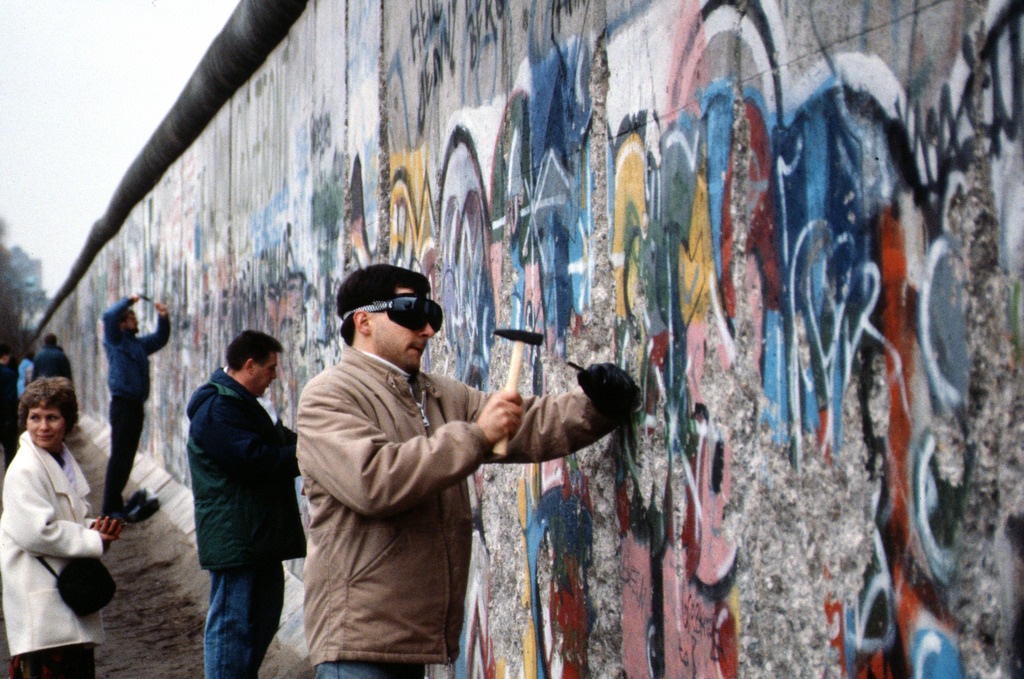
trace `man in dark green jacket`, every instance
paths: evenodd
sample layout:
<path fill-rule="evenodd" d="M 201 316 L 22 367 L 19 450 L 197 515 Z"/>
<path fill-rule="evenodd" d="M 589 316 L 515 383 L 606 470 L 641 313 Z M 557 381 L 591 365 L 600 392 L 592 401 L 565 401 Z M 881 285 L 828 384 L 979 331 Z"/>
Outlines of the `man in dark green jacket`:
<path fill-rule="evenodd" d="M 204 638 L 205 679 L 256 679 L 260 665 L 278 627 L 283 604 L 284 580 L 282 561 L 305 556 L 305 539 L 299 514 L 294 480 L 299 473 L 296 461 L 296 434 L 273 420 L 258 400 L 276 377 L 281 345 L 277 340 L 261 332 L 246 330 L 233 340 L 226 351 L 227 368 L 215 370 L 209 381 L 194 391 L 186 410 L 190 420 L 188 455 L 191 472 L 200 565 L 211 572 L 210 602 Z"/>

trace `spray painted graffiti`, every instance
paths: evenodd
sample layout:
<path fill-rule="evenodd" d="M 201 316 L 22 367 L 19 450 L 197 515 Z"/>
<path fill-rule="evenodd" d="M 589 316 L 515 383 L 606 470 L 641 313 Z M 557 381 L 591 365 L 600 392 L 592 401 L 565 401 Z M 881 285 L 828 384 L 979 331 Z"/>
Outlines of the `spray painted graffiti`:
<path fill-rule="evenodd" d="M 416 116 L 416 127 L 419 134 L 424 131 L 430 103 L 446 77 L 455 70 L 456 47 L 455 43 L 458 38 L 454 25 L 457 3 L 453 0 L 417 0 L 409 11 L 411 58 L 418 63 L 417 85 L 421 94 Z"/>
<path fill-rule="evenodd" d="M 730 452 L 704 407 L 698 406 L 689 432 L 693 448 L 689 459 L 680 461 L 683 469 L 676 471 L 671 457 L 662 495 L 646 504 L 635 484 L 630 495 L 624 479 L 618 485 L 619 524 L 622 537 L 623 619 L 623 657 L 625 674 L 630 677 L 737 676 L 738 658 L 738 604 L 734 581 L 737 558 L 736 546 L 722 531 L 724 509 L 729 497 Z M 636 479 L 635 467 L 621 472 Z"/>
<path fill-rule="evenodd" d="M 841 646 L 845 674 L 859 677 L 869 666 L 906 677 L 910 668 L 929 667 L 945 676 L 961 676 L 956 639 L 942 605 L 920 594 L 932 587 L 945 587 L 953 576 L 952 542 L 962 499 L 934 464 L 927 412 L 962 414 L 966 380 L 964 325 L 955 274 L 955 249 L 933 220 L 945 196 L 923 193 L 921 177 L 947 178 L 948 169 L 921 173 L 904 151 L 913 135 L 903 129 L 906 103 L 882 61 L 836 56 L 817 83 L 802 83 L 803 98 L 787 109 L 785 98 L 793 94 L 780 74 L 766 91 L 748 90 L 743 104 L 750 136 L 749 192 L 745 201 L 749 230 L 747 269 L 754 309 L 758 364 L 771 406 L 765 415 L 799 467 L 804 430 L 816 433 L 819 453 L 828 456 L 843 448 L 842 403 L 866 345 L 889 359 L 892 411 L 904 413 L 905 429 L 885 436 L 888 463 L 881 502 L 898 510 L 879 510 L 880 545 L 876 561 L 876 583 L 899 582 L 903 590 L 868 589 L 866 599 L 850 609 Z M 706 198 L 727 195 L 730 164 L 701 149 L 698 129 L 707 136 L 706 150 L 731 147 L 729 106 L 714 107 L 717 82 L 701 87 L 698 74 L 678 87 L 698 93 L 694 100 L 669 92 L 673 111 L 692 109 L 691 101 L 701 101 L 702 129 L 683 116 L 663 131 L 660 116 L 640 112 L 622 120 L 613 139 L 612 259 L 616 269 L 619 350 L 636 353 L 648 384 L 647 423 L 664 422 L 669 448 L 685 443 L 689 411 L 700 398 L 700 334 L 690 346 L 692 320 L 716 315 L 726 337 L 736 311 L 725 264 L 728 200 Z M 622 490 L 625 578 L 640 604 L 624 617 L 624 625 L 648 619 L 647 631 L 638 628 L 626 649 L 646 640 L 647 654 L 628 655 L 627 671 L 658 677 L 665 670 L 664 618 L 657 608 L 670 588 L 656 582 L 664 535 L 636 488 L 635 455 L 626 450 Z M 762 2 L 748 25 L 735 20 L 737 39 L 751 43 L 755 62 L 780 63 L 785 43 L 774 7 Z M 889 316 L 897 300 L 886 298 L 886 317 L 903 321 L 881 326 L 875 316 L 887 281 L 902 290 L 914 290 L 917 303 Z M 878 258 L 888 243 L 897 252 L 922 246 L 923 270 L 914 278 L 890 258 Z M 689 263 L 700 260 L 701 233 L 696 216 L 710 220 L 708 245 L 714 264 L 705 278 Z M 866 614 L 875 615 L 884 602 L 891 630 L 874 644 L 865 636 Z M 924 223 L 926 242 L 886 241 L 884 226 L 896 232 Z M 681 150 L 693 149 L 689 175 L 675 169 L 669 145 L 674 135 Z M 921 407 L 910 386 L 916 365 L 924 368 L 930 388 Z M 720 35 L 725 2 L 705 5 L 702 18 Z M 722 305 L 714 314 L 693 305 L 702 289 Z M 909 558 L 926 576 L 910 583 L 899 574 Z M 908 550 L 905 535 L 916 534 L 925 548 L 919 557 Z M 718 191 L 701 182 L 701 161 L 708 177 L 726 179 Z M 832 601 L 828 616 L 838 623 L 844 609 Z M 702 31 L 690 27 L 680 35 L 691 43 Z M 654 566 L 639 557 L 648 543 Z M 663 420 L 652 405 L 655 397 L 662 404 Z M 624 494 L 632 484 L 633 501 Z"/>
<path fill-rule="evenodd" d="M 1017 365 L 1024 361 L 1024 251 L 1024 206 L 1015 181 L 1024 165 L 1024 133 L 1020 117 L 1014 114 L 1024 100 L 1024 86 L 1017 75 L 1024 66 L 1024 52 L 1019 39 L 1024 21 L 1024 12 L 1017 2 L 992 2 L 990 29 L 981 50 L 984 85 L 980 101 L 974 101 L 973 78 L 968 78 L 962 93 L 963 100 L 955 119 L 947 123 L 943 128 L 960 133 L 948 135 L 958 142 L 954 148 L 964 148 L 965 157 L 957 157 L 955 167 L 962 172 L 967 169 L 971 127 L 960 124 L 968 120 L 969 112 L 979 109 L 985 112 L 983 124 L 978 126 L 985 132 L 993 158 L 993 169 L 990 175 L 991 186 L 999 212 L 1000 238 L 999 263 L 1012 277 L 1011 297 L 1007 301 L 1007 314 Z"/>
<path fill-rule="evenodd" d="M 519 509 L 527 571 L 524 576 L 529 588 L 524 595 L 524 603 L 530 611 L 530 625 L 524 633 L 524 674 L 532 679 L 550 679 L 560 677 L 584 677 L 588 675 L 587 638 L 594 616 L 589 597 L 588 571 L 592 565 L 592 507 L 587 480 L 571 460 L 534 465 L 527 480 L 520 480 Z"/>
<path fill-rule="evenodd" d="M 731 479 L 729 447 L 701 401 L 702 374 L 709 331 L 719 334 L 722 365 L 730 365 L 734 355 L 731 320 L 736 301 L 726 275 L 731 269 L 732 222 L 727 216 L 731 173 L 730 145 L 733 109 L 731 87 L 708 87 L 701 103 L 702 116 L 695 119 L 686 108 L 661 131 L 659 115 L 639 112 L 621 122 L 611 150 L 615 182 L 611 200 L 612 230 L 611 253 L 617 287 L 616 346 L 622 360 L 631 353 L 636 356 L 646 397 L 641 432 L 652 432 L 659 422 L 664 430 L 666 473 L 647 497 L 641 479 L 642 440 L 629 439 L 622 454 L 617 486 L 624 586 L 623 627 L 624 670 L 629 677 L 737 676 L 738 605 L 733 583 L 737 559 L 736 546 L 721 530 Z"/>
<path fill-rule="evenodd" d="M 763 409 L 757 413 L 798 475 L 812 456 L 838 461 L 858 436 L 869 450 L 878 490 L 864 588 L 852 597 L 825 600 L 822 620 L 836 661 L 827 676 L 966 676 L 947 595 L 956 580 L 957 536 L 974 463 L 970 448 L 961 457 L 962 479 L 955 485 L 939 464 L 940 426 L 962 428 L 968 411 L 969 358 L 961 245 L 945 214 L 969 189 L 972 164 L 986 154 L 1000 232 L 991 260 L 1013 278 L 1006 314 L 1015 360 L 1024 361 L 1024 212 L 1018 178 L 1024 174 L 1022 4 L 1012 0 L 991 0 L 982 32 L 968 28 L 973 6 L 957 0 L 902 12 L 890 3 L 842 3 L 810 16 L 805 3 L 663 0 L 623 3 L 417 0 L 399 9 L 371 2 L 346 3 L 345 81 L 288 85 L 289 68 L 274 59 L 224 113 L 231 121 L 201 138 L 136 209 L 116 245 L 104 254 L 66 316 L 70 352 L 101 357 L 95 323 L 108 303 L 135 289 L 169 301 L 176 332 L 171 349 L 153 359 L 157 382 L 144 447 L 186 482 L 181 401 L 220 360 L 230 334 L 250 325 L 279 336 L 288 348 L 274 402 L 287 420 L 304 383 L 338 352 L 337 323 L 330 301 L 345 270 L 384 259 L 426 273 L 445 311 L 443 370 L 478 388 L 492 388 L 492 330 L 500 324 L 544 332 L 546 355 L 565 357 L 569 340 L 589 329 L 596 291 L 614 299 L 613 361 L 639 367 L 644 409 L 615 445 L 623 672 L 628 677 L 738 676 L 742 553 L 726 528 L 734 489 L 733 451 L 742 449 L 709 405 L 721 385 L 707 375 L 732 375 L 739 356 L 753 356 Z M 572 459 L 525 470 L 519 500 L 524 582 L 523 677 L 592 675 L 594 509 L 590 481 Z M 488 619 L 491 593 L 482 478 L 473 478 L 476 541 L 459 676 L 495 678 L 521 659 L 499 657 Z M 106 410 L 102 375 L 87 378 L 82 403 L 94 413 Z M 539 351 L 530 353 L 534 394 L 549 390 Z M 884 413 L 871 413 L 870 383 L 884 384 Z M 860 423 L 842 416 L 856 393 L 864 412 Z M 606 257 L 613 280 L 593 280 Z M 597 70 L 600 44 L 609 58 L 607 74 Z M 302 61 L 304 32 L 288 48 Z M 338 104 L 337 86 L 362 104 Z M 594 80 L 611 88 L 598 102 Z M 363 50 L 365 35 L 386 42 Z"/>
<path fill-rule="evenodd" d="M 450 140 L 442 172 L 440 230 L 441 273 L 439 283 L 435 288 L 435 297 L 441 299 L 445 312 L 445 343 L 455 351 L 457 378 L 477 388 L 485 388 L 488 383 L 490 352 L 496 321 L 496 303 L 492 283 L 489 255 L 491 250 L 486 189 L 472 139 L 465 128 L 456 128 Z"/>
<path fill-rule="evenodd" d="M 405 23 L 408 52 L 390 64 L 396 87 L 401 90 L 405 112 L 403 123 L 406 138 L 410 140 L 418 138 L 428 131 L 442 92 L 456 85 L 462 105 L 471 106 L 486 102 L 498 93 L 502 75 L 500 51 L 503 43 L 503 24 L 508 21 L 509 0 L 472 0 L 463 4 L 452 0 L 418 0 L 409 7 Z"/>
<path fill-rule="evenodd" d="M 589 305 L 594 253 L 589 246 L 593 231 L 588 136 L 592 103 L 584 86 L 588 80 L 590 50 L 574 39 L 565 46 L 550 52 L 541 61 L 531 64 L 530 79 L 533 89 L 514 92 L 507 106 L 498 139 L 507 140 L 496 157 L 491 179 L 493 242 L 511 241 L 509 256 L 516 275 L 511 322 L 517 326 L 543 329 L 549 348 L 564 356 L 565 333 Z"/>
<path fill-rule="evenodd" d="M 500 249 L 508 227 L 510 237 L 519 243 L 510 253 L 515 276 L 513 309 L 507 321 L 516 327 L 544 327 L 549 343 L 564 353 L 564 336 L 573 314 L 581 314 L 589 302 L 592 268 L 590 187 L 585 148 L 589 114 L 587 99 L 578 86 L 582 74 L 567 72 L 565 62 L 584 67 L 589 61 L 575 43 L 537 66 L 534 76 L 554 81 L 557 97 L 547 94 L 531 102 L 532 91 L 521 91 L 506 108 L 505 128 L 497 137 L 511 141 L 496 154 L 491 172 L 491 203 L 472 133 L 457 125 L 449 136 L 440 178 L 438 224 L 435 228 L 425 152 L 399 153 L 392 185 L 391 261 L 427 272 L 447 314 L 443 339 L 455 357 L 455 372 L 467 383 L 484 388 L 488 384 L 491 346 L 498 317 L 498 296 L 503 258 Z M 539 645 L 528 665 L 540 676 L 560 676 L 566 662 L 582 677 L 585 672 L 586 617 L 570 613 L 586 603 L 585 591 L 578 590 L 585 563 L 570 573 L 562 572 L 544 592 L 544 606 L 538 589 L 530 604 L 534 623 L 531 649 Z M 575 502 L 559 486 L 548 489 L 540 506 L 532 502 L 523 520 L 540 527 L 526 532 L 549 543 L 544 566 L 581 558 L 579 551 L 589 549 L 590 534 L 573 542 L 561 532 L 562 520 L 550 527 L 547 514 L 574 511 Z M 468 604 L 464 646 L 475 651 L 468 673 L 491 666 L 482 659 L 491 643 L 487 637 L 475 637 L 488 629 L 478 613 L 486 610 L 486 536 L 477 528 L 472 591 L 477 593 Z M 534 370 L 535 390 L 542 391 L 543 372 Z M 537 558 L 530 581 L 536 583 Z"/>
<path fill-rule="evenodd" d="M 487 387 L 494 329 L 500 321 L 514 327 L 543 329 L 549 348 L 564 356 L 564 337 L 589 306 L 593 263 L 592 179 L 589 156 L 590 101 L 587 87 L 591 53 L 586 43 L 574 38 L 561 45 L 537 51 L 524 72 L 529 74 L 508 100 L 496 135 L 478 139 L 469 128 L 456 125 L 446 139 L 435 208 L 426 148 L 393 151 L 391 261 L 427 272 L 447 314 L 443 340 L 455 358 L 455 372 L 468 384 Z M 563 671 L 581 677 L 587 672 L 585 651 L 587 630 L 585 581 L 581 581 L 590 541 L 589 533 L 572 540 L 563 531 L 563 512 L 579 515 L 578 503 L 558 485 L 531 501 L 522 518 L 527 541 L 539 548 L 539 540 L 547 545 L 543 558 L 534 548 L 530 581 L 536 586 L 529 605 L 533 622 L 525 663 L 529 676 L 562 676 Z M 457 19 L 455 8 L 435 5 L 429 14 L 416 9 L 414 60 L 423 57 L 416 120 L 406 119 L 419 135 L 429 126 L 423 117 L 436 90 L 454 69 L 444 66 L 454 49 L 445 39 L 464 25 L 470 60 L 486 69 L 490 63 L 483 52 L 499 44 L 498 22 L 508 14 L 505 2 L 469 3 L 464 19 Z M 477 527 L 474 571 L 463 645 L 472 651 L 465 670 L 468 676 L 495 672 L 487 631 L 481 612 L 486 611 L 488 555 L 482 525 Z M 482 100 L 498 79 L 481 78 L 480 69 L 471 69 L 461 85 L 467 106 Z M 513 243 L 507 256 L 512 268 L 513 304 L 505 319 L 499 319 L 499 289 L 504 285 L 505 241 Z M 537 585 L 537 572 L 553 564 L 558 571 L 547 588 Z M 538 353 L 534 352 L 534 392 L 544 389 Z M 490 167 L 481 166 L 479 148 L 496 148 Z M 567 6 L 555 14 L 565 18 L 575 9 Z M 576 561 L 582 564 L 565 572 L 564 564 Z M 490 168 L 490 185 L 484 182 L 485 170 Z"/>
<path fill-rule="evenodd" d="M 348 126 L 347 157 L 351 159 L 349 186 L 348 225 L 351 260 L 360 267 L 379 260 L 379 235 L 382 230 L 378 213 L 378 180 L 380 169 L 378 159 L 380 115 L 376 106 L 356 105 L 348 110 Z M 368 48 L 368 36 L 379 36 L 381 19 L 378 5 L 364 1 L 346 3 L 350 35 L 345 73 L 355 101 L 362 102 L 372 101 L 378 93 L 379 50 Z"/>

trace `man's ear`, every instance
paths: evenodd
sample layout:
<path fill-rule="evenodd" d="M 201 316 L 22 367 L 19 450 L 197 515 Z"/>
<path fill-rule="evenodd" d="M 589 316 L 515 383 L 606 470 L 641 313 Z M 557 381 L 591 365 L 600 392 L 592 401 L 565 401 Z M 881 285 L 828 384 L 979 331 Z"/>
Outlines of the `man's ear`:
<path fill-rule="evenodd" d="M 370 314 L 364 311 L 357 311 L 352 316 L 355 332 L 365 335 L 370 335 Z"/>

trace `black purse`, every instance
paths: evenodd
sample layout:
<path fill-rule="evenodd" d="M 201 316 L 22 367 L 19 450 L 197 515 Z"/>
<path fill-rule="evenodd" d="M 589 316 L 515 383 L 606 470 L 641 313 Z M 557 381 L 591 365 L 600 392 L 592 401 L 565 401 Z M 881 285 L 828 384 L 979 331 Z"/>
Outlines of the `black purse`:
<path fill-rule="evenodd" d="M 99 559 L 91 558 L 81 558 L 72 560 L 58 575 L 42 557 L 37 557 L 47 570 L 56 577 L 58 590 L 65 603 L 79 616 L 85 616 L 97 612 L 109 603 L 113 597 L 116 589 L 116 584 L 109 572 Z"/>

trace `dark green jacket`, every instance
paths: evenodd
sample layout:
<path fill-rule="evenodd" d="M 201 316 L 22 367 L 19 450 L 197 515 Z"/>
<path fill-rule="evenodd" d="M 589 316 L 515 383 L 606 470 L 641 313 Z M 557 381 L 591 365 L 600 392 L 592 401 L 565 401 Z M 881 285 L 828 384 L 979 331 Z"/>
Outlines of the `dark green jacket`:
<path fill-rule="evenodd" d="M 190 424 L 188 454 L 194 499 L 196 531 L 200 564 L 204 569 L 219 570 L 252 566 L 305 556 L 305 538 L 300 519 L 294 480 L 298 474 L 295 433 L 274 422 L 252 394 L 219 368 L 193 395 L 187 407 Z"/>

